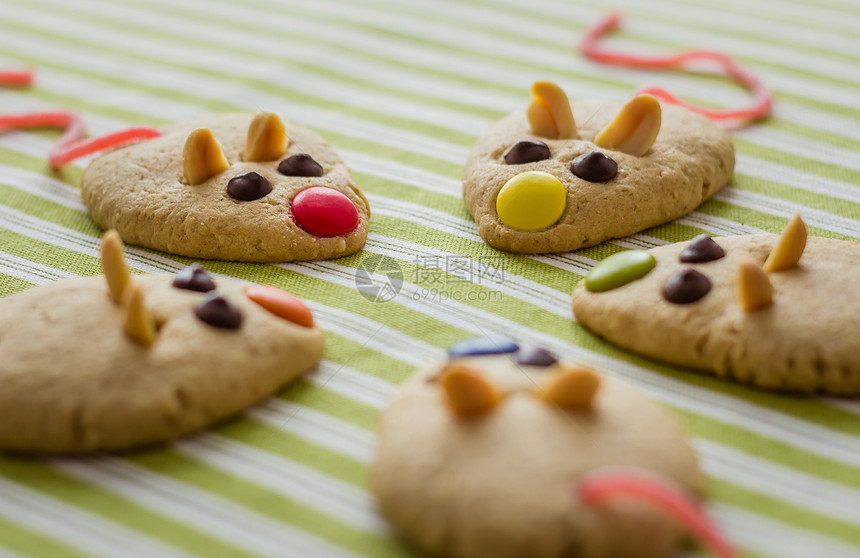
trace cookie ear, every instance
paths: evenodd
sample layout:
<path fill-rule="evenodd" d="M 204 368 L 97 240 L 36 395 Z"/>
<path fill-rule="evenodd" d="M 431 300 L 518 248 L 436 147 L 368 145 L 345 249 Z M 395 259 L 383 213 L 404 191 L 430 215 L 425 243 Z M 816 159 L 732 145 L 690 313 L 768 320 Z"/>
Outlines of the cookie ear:
<path fill-rule="evenodd" d="M 247 136 L 246 145 L 243 156 L 244 160 L 249 162 L 262 161 L 272 161 L 278 159 L 285 153 L 287 144 L 287 135 L 284 123 L 277 114 L 268 112 L 260 112 L 253 119 L 249 126 Z"/>
<path fill-rule="evenodd" d="M 764 271 L 769 272 L 776 272 L 791 269 L 797 266 L 805 248 L 807 240 L 807 229 L 805 224 L 801 218 L 799 213 L 795 213 L 788 222 L 782 234 L 765 262 L 763 266 Z"/>
<path fill-rule="evenodd" d="M 124 293 L 131 280 L 131 276 L 128 270 L 123 253 L 123 243 L 118 233 L 114 230 L 109 230 L 104 235 L 102 239 L 101 250 L 101 259 L 103 271 L 107 282 L 110 296 L 113 302 L 118 304 L 122 302 Z"/>
<path fill-rule="evenodd" d="M 499 403 L 501 396 L 494 386 L 483 377 L 480 373 L 469 367 L 461 365 L 449 364 L 443 368 L 440 379 L 440 385 L 448 404 L 454 413 L 462 416 L 475 415 L 485 413 Z"/>
<path fill-rule="evenodd" d="M 565 408 L 572 409 L 588 409 L 592 407 L 594 397 L 600 386 L 601 380 L 599 375 L 593 370 L 584 366 L 575 366 L 559 363 L 553 366 L 554 370 L 542 386 L 540 393 L 545 399 Z"/>
<path fill-rule="evenodd" d="M 643 94 L 635 97 L 622 108 L 615 117 L 594 139 L 594 143 L 603 148 L 620 151 L 634 156 L 641 157 L 647 153 L 655 141 L 660 130 L 662 117 L 661 107 L 657 99 L 652 96 Z"/>
<path fill-rule="evenodd" d="M 151 345 L 156 339 L 156 329 L 154 317 L 146 306 L 142 291 L 137 283 L 132 281 L 127 285 L 123 299 L 123 304 L 126 312 L 125 329 L 126 334 L 135 342 L 142 345 L 147 346 Z"/>
<path fill-rule="evenodd" d="M 186 181 L 191 185 L 200 184 L 212 176 L 227 169 L 229 165 L 220 145 L 209 128 L 200 128 L 190 132 L 183 149 L 183 170 Z"/>
<path fill-rule="evenodd" d="M 531 88 L 532 97 L 527 110 L 527 115 L 532 133 L 535 135 L 552 139 L 570 139 L 579 137 L 569 101 L 563 90 L 556 84 L 546 81 L 538 81 L 533 84 Z"/>
<path fill-rule="evenodd" d="M 749 260 L 745 260 L 740 263 L 737 274 L 736 281 L 736 286 L 737 296 L 740 303 L 745 312 L 754 312 L 768 306 L 772 303 L 773 289 L 765 271 L 756 262 Z"/>

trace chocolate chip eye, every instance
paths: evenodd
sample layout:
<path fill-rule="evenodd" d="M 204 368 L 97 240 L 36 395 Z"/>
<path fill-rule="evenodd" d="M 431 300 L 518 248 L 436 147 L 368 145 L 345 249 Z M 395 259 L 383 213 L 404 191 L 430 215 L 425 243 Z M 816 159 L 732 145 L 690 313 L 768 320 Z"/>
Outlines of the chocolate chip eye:
<path fill-rule="evenodd" d="M 206 323 L 214 327 L 225 329 L 238 329 L 241 325 L 243 318 L 241 311 L 238 307 L 214 291 L 206 295 L 204 299 L 194 307 L 194 313 L 197 318 Z"/>
<path fill-rule="evenodd" d="M 272 191 L 272 186 L 266 178 L 255 172 L 251 172 L 235 177 L 228 182 L 227 189 L 228 195 L 234 199 L 241 201 L 251 201 L 262 198 Z"/>
<path fill-rule="evenodd" d="M 307 153 L 299 153 L 281 161 L 278 166 L 278 171 L 286 176 L 301 177 L 321 177 L 324 173 L 323 167 Z"/>
<path fill-rule="evenodd" d="M 544 367 L 549 367 L 558 362 L 558 360 L 547 350 L 542 347 L 533 347 L 524 349 L 517 353 L 516 363 L 520 365 L 524 365 Z"/>
<path fill-rule="evenodd" d="M 576 176 L 584 180 L 591 182 L 605 182 L 615 177 L 617 173 L 617 163 L 612 159 L 600 151 L 595 151 L 578 156 L 571 162 L 570 167 L 572 173 Z"/>
<path fill-rule="evenodd" d="M 504 156 L 506 164 L 522 164 L 549 159 L 551 155 L 549 147 L 545 143 L 538 140 L 525 140 L 519 142 L 511 147 Z"/>
<path fill-rule="evenodd" d="M 212 279 L 203 267 L 199 264 L 195 263 L 179 271 L 172 282 L 172 286 L 176 288 L 202 292 L 208 292 L 214 290 L 216 287 Z"/>
<path fill-rule="evenodd" d="M 708 262 L 720 259 L 725 256 L 725 251 L 709 236 L 703 234 L 694 238 L 681 253 L 678 260 L 683 263 L 701 263 Z"/>
<path fill-rule="evenodd" d="M 708 278 L 698 271 L 691 269 L 685 269 L 671 276 L 664 284 L 662 294 L 667 301 L 678 304 L 686 304 L 694 302 L 705 296 L 711 290 L 711 284 Z"/>

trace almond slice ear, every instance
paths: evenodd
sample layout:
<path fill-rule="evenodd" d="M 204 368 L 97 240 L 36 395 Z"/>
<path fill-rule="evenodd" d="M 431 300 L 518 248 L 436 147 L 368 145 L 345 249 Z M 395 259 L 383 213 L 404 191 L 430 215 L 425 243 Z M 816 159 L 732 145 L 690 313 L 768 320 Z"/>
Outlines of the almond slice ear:
<path fill-rule="evenodd" d="M 738 269 L 736 281 L 736 288 L 738 300 L 745 312 L 750 313 L 764 308 L 772 304 L 773 289 L 765 271 L 755 261 L 747 260 L 741 262 Z"/>
<path fill-rule="evenodd" d="M 147 346 L 151 345 L 156 340 L 156 327 L 154 318 L 149 310 L 146 306 L 143 294 L 138 284 L 133 281 L 127 286 L 124 298 L 124 305 L 126 313 L 125 328 L 126 334 L 135 342 L 142 345 Z"/>
<path fill-rule="evenodd" d="M 118 233 L 114 230 L 109 230 L 104 235 L 102 239 L 101 250 L 101 260 L 103 271 L 108 287 L 111 300 L 118 305 L 122 302 L 124 292 L 131 281 L 131 277 L 126 264 L 123 253 L 123 243 Z"/>
<path fill-rule="evenodd" d="M 660 131 L 662 116 L 660 104 L 653 96 L 643 94 L 635 97 L 625 105 L 621 109 L 615 117 L 594 139 L 594 143 L 603 148 L 615 150 L 635 156 L 640 157 L 644 155 L 650 150 Z"/>
<path fill-rule="evenodd" d="M 209 128 L 199 128 L 190 133 L 184 145 L 183 152 L 183 170 L 186 181 L 191 185 L 200 184 L 212 176 L 227 169 L 229 165 L 220 145 Z"/>
<path fill-rule="evenodd" d="M 277 114 L 268 112 L 260 112 L 253 119 L 248 129 L 246 144 L 243 156 L 244 160 L 249 162 L 270 161 L 278 159 L 285 153 L 287 145 L 287 135 L 284 123 Z"/>
<path fill-rule="evenodd" d="M 807 240 L 807 229 L 799 213 L 795 213 L 789 221 L 763 266 L 765 272 L 777 272 L 791 269 L 797 266 L 805 248 Z"/>
<path fill-rule="evenodd" d="M 501 399 L 499 392 L 478 372 L 468 366 L 449 364 L 444 367 L 440 379 L 440 384 L 447 401 L 452 410 L 458 415 L 464 416 L 480 414 L 489 410 L 498 404 Z"/>
<path fill-rule="evenodd" d="M 556 84 L 546 81 L 537 81 L 531 87 L 532 97 L 527 110 L 527 115 L 530 125 L 533 134 L 552 139 L 567 139 L 579 137 L 569 101 L 563 90 Z"/>
<path fill-rule="evenodd" d="M 564 408 L 570 408 L 587 409 L 592 407 L 593 399 L 600 386 L 601 380 L 599 375 L 593 370 L 584 366 L 575 366 L 559 363 L 553 367 L 555 370 L 543 385 L 541 393 L 544 398 Z"/>

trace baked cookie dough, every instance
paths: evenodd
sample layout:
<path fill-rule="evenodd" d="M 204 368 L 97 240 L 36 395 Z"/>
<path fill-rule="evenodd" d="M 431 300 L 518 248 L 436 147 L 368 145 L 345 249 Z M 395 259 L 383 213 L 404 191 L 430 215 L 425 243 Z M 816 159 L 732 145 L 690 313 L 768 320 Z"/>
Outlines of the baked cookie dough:
<path fill-rule="evenodd" d="M 82 196 L 96 224 L 105 229 L 116 229 L 126 242 L 193 258 L 262 262 L 329 259 L 352 254 L 365 245 L 370 207 L 352 178 L 349 170 L 332 148 L 315 132 L 284 122 L 274 113 L 256 114 L 223 114 L 174 125 L 164 130 L 162 136 L 119 148 L 95 159 L 84 173 L 81 186 Z"/>
<path fill-rule="evenodd" d="M 584 478 L 607 471 L 637 471 L 673 484 L 690 497 L 702 493 L 702 477 L 694 454 L 675 420 L 661 407 L 622 382 L 578 365 L 560 363 L 544 349 L 522 349 L 511 340 L 475 340 L 453 347 L 448 360 L 424 365 L 405 383 L 382 417 L 376 460 L 372 470 L 372 489 L 384 514 L 410 542 L 431 555 L 461 558 L 644 558 L 667 557 L 681 537 L 676 523 L 652 503 L 623 498 L 597 505 L 587 504 L 576 496 Z"/>
<path fill-rule="evenodd" d="M 532 101 L 526 112 L 513 113 L 492 126 L 473 148 L 463 171 L 464 199 L 484 241 L 495 248 L 518 253 L 563 252 L 626 236 L 685 215 L 730 181 L 734 166 L 734 149 L 727 134 L 706 118 L 676 106 L 661 107 L 657 100 L 647 95 L 638 96 L 625 105 L 605 102 L 570 103 L 562 90 L 550 82 L 536 82 L 532 88 Z"/>
<path fill-rule="evenodd" d="M 129 276 L 116 235 L 108 233 L 103 244 L 104 277 L 73 278 L 37 287 L 0 300 L 0 449 L 24 452 L 79 452 L 123 449 L 169 440 L 235 414 L 267 396 L 315 365 L 322 356 L 324 337 L 306 306 L 291 294 L 274 287 L 245 285 L 237 281 L 211 277 L 197 265 L 174 275 Z"/>
<path fill-rule="evenodd" d="M 713 372 L 717 376 L 775 390 L 860 395 L 860 244 L 832 239 L 808 237 L 800 216 L 793 217 L 781 236 L 770 234 L 710 238 L 703 235 L 691 241 L 654 248 L 650 250 L 620 252 L 598 264 L 573 292 L 573 310 L 580 324 L 618 345 L 665 362 Z"/>

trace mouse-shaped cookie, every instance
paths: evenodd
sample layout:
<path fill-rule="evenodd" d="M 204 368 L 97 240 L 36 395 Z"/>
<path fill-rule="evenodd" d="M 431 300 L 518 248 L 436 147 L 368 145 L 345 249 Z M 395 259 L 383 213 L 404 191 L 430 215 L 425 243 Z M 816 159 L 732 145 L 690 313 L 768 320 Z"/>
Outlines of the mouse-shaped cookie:
<path fill-rule="evenodd" d="M 355 253 L 366 243 L 370 207 L 350 175 L 350 171 L 333 149 L 316 132 L 283 122 L 277 114 L 263 112 L 258 114 L 222 114 L 174 125 L 157 137 L 115 149 L 95 159 L 83 173 L 81 194 L 96 224 L 105 229 L 116 229 L 126 242 L 194 258 L 262 262 L 330 259 Z"/>
<path fill-rule="evenodd" d="M 233 415 L 269 395 L 314 366 L 322 356 L 324 336 L 306 305 L 293 295 L 278 288 L 213 277 L 196 264 L 175 274 L 129 275 L 116 232 L 107 233 L 102 244 L 103 276 L 66 279 L 29 289 L 0 300 L 0 449 L 24 452 L 77 452 L 124 449 L 172 439 Z"/>
<path fill-rule="evenodd" d="M 667 411 L 625 383 L 581 365 L 559 361 L 542 348 L 522 348 L 510 339 L 486 338 L 461 342 L 450 349 L 448 359 L 421 367 L 404 385 L 384 413 L 379 432 L 377 455 L 372 472 L 372 487 L 383 513 L 409 542 L 431 555 L 455 558 L 652 558 L 668 556 L 680 541 L 680 527 L 658 504 L 631 497 L 594 502 L 595 493 L 622 492 L 635 486 L 667 494 L 695 509 L 704 484 L 697 460 L 679 425 Z"/>
<path fill-rule="evenodd" d="M 492 126 L 473 148 L 463 171 L 464 199 L 484 241 L 495 248 L 520 253 L 564 252 L 635 233 L 686 215 L 730 180 L 735 163 L 733 146 L 727 133 L 704 117 L 678 106 L 662 106 L 653 96 L 639 95 L 626 104 L 608 102 L 570 103 L 563 90 L 551 82 L 536 82 L 532 87 L 532 100 L 526 111 L 511 114 Z"/>
<path fill-rule="evenodd" d="M 800 216 L 794 215 L 781 235 L 767 234 L 713 238 L 703 235 L 688 241 L 642 251 L 634 250 L 617 253 L 595 266 L 573 292 L 573 310 L 580 324 L 618 345 L 663 361 L 712 372 L 717 376 L 776 390 L 860 395 L 860 244 L 849 241 L 810 237 Z"/>

